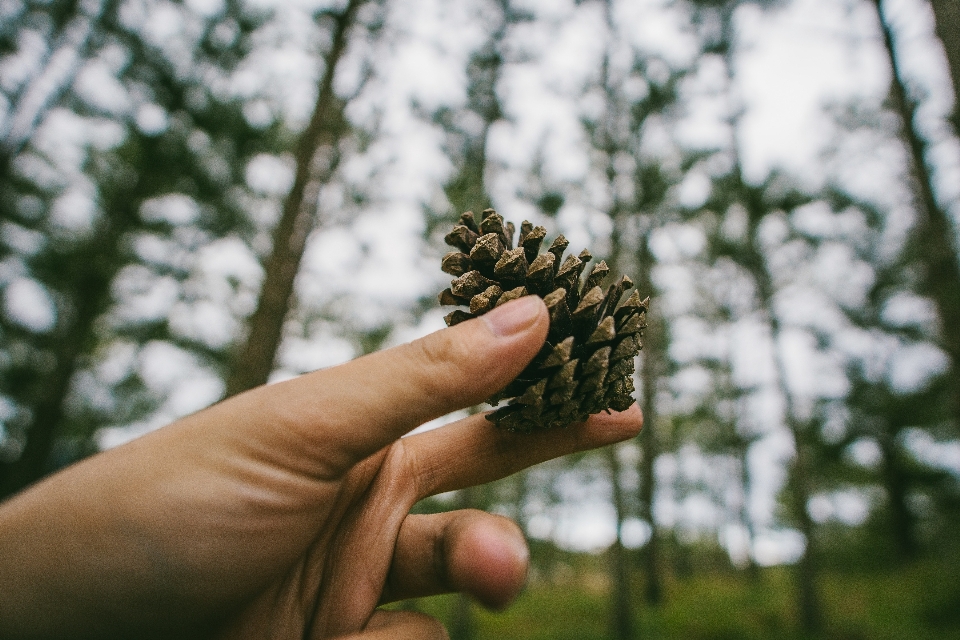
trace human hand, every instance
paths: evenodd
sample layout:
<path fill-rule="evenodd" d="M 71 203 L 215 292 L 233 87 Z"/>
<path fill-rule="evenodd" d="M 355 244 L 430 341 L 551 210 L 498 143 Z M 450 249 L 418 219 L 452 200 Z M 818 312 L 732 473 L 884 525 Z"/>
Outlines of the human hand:
<path fill-rule="evenodd" d="M 491 607 L 504 606 L 518 594 L 526 575 L 527 551 L 520 529 L 507 519 L 471 510 L 432 515 L 409 515 L 412 504 L 427 496 L 491 481 L 551 458 L 627 439 L 638 432 L 643 421 L 636 406 L 620 414 L 594 416 L 586 423 L 555 431 L 521 435 L 498 431 L 481 414 L 401 440 L 407 431 L 448 412 L 479 403 L 514 378 L 541 348 L 550 322 L 541 300 L 530 295 L 485 315 L 405 345 L 281 383 L 257 388 L 69 468 L 0 505 L 0 637 L 93 637 L 420 638 L 443 637 L 439 623 L 418 613 L 377 611 L 379 603 L 451 591 L 465 591 Z"/>

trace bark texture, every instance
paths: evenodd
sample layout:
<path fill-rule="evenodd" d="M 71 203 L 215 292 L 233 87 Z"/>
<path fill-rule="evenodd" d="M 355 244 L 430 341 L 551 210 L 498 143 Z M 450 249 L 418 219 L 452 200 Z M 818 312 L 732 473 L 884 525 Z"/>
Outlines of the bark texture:
<path fill-rule="evenodd" d="M 347 130 L 344 115 L 344 103 L 334 94 L 333 83 L 337 67 L 347 46 L 349 33 L 355 22 L 357 11 L 366 0 L 351 0 L 341 12 L 333 15 L 334 23 L 331 46 L 325 57 L 324 71 L 321 77 L 316 105 L 309 124 L 298 142 L 295 157 L 296 166 L 294 182 L 284 204 L 281 216 L 273 233 L 272 253 L 267 260 L 257 307 L 248 322 L 248 335 L 240 348 L 226 386 L 226 395 L 230 396 L 266 383 L 272 370 L 282 336 L 284 322 L 291 304 L 296 276 L 299 270 L 308 237 L 315 226 L 317 217 L 317 202 L 321 188 L 331 179 L 339 160 L 339 142 Z"/>

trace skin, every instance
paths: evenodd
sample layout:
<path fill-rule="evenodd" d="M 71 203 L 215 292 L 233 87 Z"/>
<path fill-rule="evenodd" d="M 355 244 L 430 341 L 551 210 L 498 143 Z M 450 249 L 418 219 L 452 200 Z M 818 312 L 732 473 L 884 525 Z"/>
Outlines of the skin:
<path fill-rule="evenodd" d="M 543 345 L 550 320 L 541 300 L 533 296 L 509 303 L 488 314 L 408 344 L 293 380 L 252 390 L 115 449 L 96 455 L 51 477 L 0 505 L 0 638 L 278 638 L 427 639 L 447 637 L 440 623 L 422 614 L 377 610 L 380 603 L 453 591 L 466 592 L 493 609 L 505 606 L 517 596 L 527 575 L 528 551 L 520 529 L 508 519 L 469 509 L 434 515 L 409 515 L 410 508 L 423 497 L 499 479 L 543 460 L 624 440 L 638 434 L 643 422 L 637 406 L 618 414 L 598 414 L 585 423 L 546 433 L 521 435 L 497 431 L 481 414 L 401 440 L 402 435 L 433 418 L 479 403 L 517 375 Z"/>

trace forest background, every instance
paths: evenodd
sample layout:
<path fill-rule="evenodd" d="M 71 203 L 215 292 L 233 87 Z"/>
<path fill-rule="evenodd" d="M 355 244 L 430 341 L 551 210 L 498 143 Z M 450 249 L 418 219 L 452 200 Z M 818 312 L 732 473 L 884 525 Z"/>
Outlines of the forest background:
<path fill-rule="evenodd" d="M 653 301 L 636 383 L 647 426 L 635 441 L 540 466 L 499 483 L 431 499 L 419 511 L 476 506 L 517 518 L 531 540 L 533 569 L 526 595 L 506 614 L 490 615 L 455 595 L 411 604 L 444 618 L 455 638 L 960 638 L 960 140 L 960 7 L 955 0 L 91 0 L 0 0 L 0 499 L 75 460 L 121 443 L 242 390 L 341 362 L 440 329 L 443 237 L 461 212 L 495 207 L 508 221 L 532 220 L 629 274 Z"/>

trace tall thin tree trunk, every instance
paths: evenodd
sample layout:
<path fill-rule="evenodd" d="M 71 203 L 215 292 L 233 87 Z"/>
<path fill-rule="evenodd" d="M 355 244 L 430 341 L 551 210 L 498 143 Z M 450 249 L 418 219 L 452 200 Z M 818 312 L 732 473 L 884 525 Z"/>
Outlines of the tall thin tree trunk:
<path fill-rule="evenodd" d="M 752 491 L 752 481 L 748 459 L 750 440 L 744 439 L 738 443 L 736 454 L 740 474 L 741 496 L 741 502 L 739 512 L 739 518 L 747 534 L 747 572 L 751 579 L 759 578 L 759 568 L 754 558 L 753 551 L 753 546 L 756 539 L 756 527 L 750 512 L 750 498 Z"/>
<path fill-rule="evenodd" d="M 451 616 L 451 620 L 449 630 L 451 640 L 473 640 L 476 636 L 476 623 L 473 608 L 474 606 L 469 597 L 463 593 L 459 593 L 454 595 L 454 601 Z"/>
<path fill-rule="evenodd" d="M 110 287 L 121 264 L 117 254 L 120 239 L 134 217 L 130 212 L 113 220 L 109 220 L 96 236 L 95 246 L 86 250 L 83 254 L 92 258 L 75 260 L 78 264 L 72 271 L 72 290 L 78 294 L 64 307 L 58 310 L 58 324 L 46 345 L 47 349 L 55 355 L 56 363 L 52 371 L 39 380 L 31 423 L 27 430 L 25 448 L 15 462 L 0 466 L 0 501 L 43 477 L 47 473 L 51 453 L 60 431 L 64 415 L 64 405 L 73 377 L 79 366 L 82 354 L 89 348 L 97 318 L 106 310 L 110 300 Z"/>
<path fill-rule="evenodd" d="M 503 117 L 497 89 L 504 61 L 502 52 L 504 40 L 514 16 L 510 0 L 490 0 L 499 12 L 499 20 L 482 46 L 471 55 L 466 68 L 468 81 L 466 109 L 480 118 L 483 125 L 477 134 L 462 132 L 462 165 L 454 178 L 445 185 L 446 194 L 457 214 L 469 210 L 480 211 L 493 205 L 486 189 L 487 152 L 486 148 L 491 127 Z"/>
<path fill-rule="evenodd" d="M 805 547 L 797 566 L 798 607 L 801 627 L 807 633 L 812 635 L 820 632 L 822 628 L 822 607 L 817 588 L 819 560 L 814 524 L 807 507 L 811 496 L 810 477 L 812 473 L 808 459 L 808 446 L 805 441 L 803 425 L 797 416 L 793 395 L 787 383 L 785 358 L 780 343 L 782 332 L 780 323 L 773 309 L 772 284 L 768 272 L 757 273 L 761 300 L 771 332 L 775 365 L 776 382 L 785 404 L 785 421 L 791 434 L 795 449 L 795 455 L 789 469 L 788 487 L 792 509 L 801 533 L 805 541 Z"/>
<path fill-rule="evenodd" d="M 761 249 L 757 246 L 756 229 L 765 212 L 751 210 L 750 249 L 743 266 L 750 271 L 758 287 L 758 301 L 770 327 L 773 346 L 776 384 L 785 402 L 784 418 L 797 451 L 789 469 L 790 502 L 801 533 L 805 539 L 805 548 L 798 564 L 797 583 L 797 600 L 801 627 L 807 634 L 817 634 L 822 627 L 822 608 L 817 590 L 817 554 L 814 525 L 807 509 L 810 495 L 810 471 L 807 461 L 807 453 L 803 438 L 802 426 L 797 418 L 792 395 L 786 381 L 786 367 L 779 344 L 781 333 L 780 323 L 773 309 L 773 283 L 765 264 Z M 731 154 L 733 158 L 735 186 L 744 192 L 746 187 L 743 177 L 738 135 L 743 112 L 734 95 L 735 34 L 733 19 L 736 3 L 728 3 L 721 9 L 722 24 L 721 47 L 724 56 L 730 102 Z M 742 473 L 747 473 L 745 448 L 742 459 Z M 750 209 L 756 205 L 752 202 L 743 202 Z"/>
<path fill-rule="evenodd" d="M 226 395 L 230 396 L 266 383 L 272 370 L 281 339 L 284 323 L 293 297 L 294 285 L 309 235 L 316 223 L 318 198 L 321 189 L 331 178 L 339 160 L 339 143 L 345 131 L 344 104 L 334 93 L 333 86 L 336 70 L 348 43 L 348 36 L 359 8 L 366 0 L 350 0 L 347 6 L 334 17 L 332 44 L 326 55 L 314 112 L 307 128 L 300 137 L 295 156 L 296 166 L 294 183 L 284 203 L 282 213 L 273 234 L 272 254 L 267 260 L 257 308 L 249 319 L 247 337 L 240 349 L 226 386 Z"/>
<path fill-rule="evenodd" d="M 757 301 L 769 329 L 773 349 L 775 385 L 784 401 L 784 420 L 794 443 L 795 455 L 788 469 L 789 502 L 801 534 L 805 540 L 805 546 L 797 567 L 797 599 L 800 625 L 805 632 L 812 635 L 821 632 L 823 619 L 822 608 L 817 589 L 818 573 L 818 551 L 814 525 L 807 507 L 811 494 L 811 468 L 809 462 L 804 426 L 798 417 L 793 396 L 787 381 L 787 369 L 783 351 L 781 347 L 782 328 L 773 306 L 775 286 L 757 237 L 759 227 L 765 212 L 756 208 L 761 205 L 755 199 L 748 196 L 744 204 L 748 207 L 750 222 L 748 251 L 742 258 L 743 265 L 751 274 L 757 286 Z M 741 191 L 746 191 L 738 156 L 734 168 L 736 184 Z"/>
<path fill-rule="evenodd" d="M 656 401 L 657 374 L 655 369 L 656 355 L 652 351 L 649 337 L 644 343 L 643 365 L 640 371 L 641 385 L 643 389 L 643 429 L 640 433 L 640 516 L 650 527 L 650 538 L 643 550 L 643 570 L 646 587 L 644 597 L 648 604 L 658 605 L 663 599 L 663 581 L 660 569 L 660 534 L 656 516 L 653 510 L 653 504 L 656 493 L 657 479 L 655 471 L 658 451 L 655 427 L 657 418 Z"/>
<path fill-rule="evenodd" d="M 881 467 L 882 480 L 889 503 L 891 533 L 900 560 L 910 561 L 916 557 L 919 549 L 915 531 L 916 519 L 908 505 L 909 482 L 904 470 L 897 441 L 897 434 L 893 432 L 880 439 L 880 446 L 882 454 Z"/>
<path fill-rule="evenodd" d="M 956 135 L 960 136 L 960 3 L 955 0 L 931 0 L 932 7 L 935 18 L 936 32 L 944 48 L 951 76 L 954 93 L 954 108 L 952 119 Z"/>
<path fill-rule="evenodd" d="M 621 466 L 614 446 L 604 449 L 611 478 L 612 494 L 616 519 L 616 537 L 610 549 L 609 558 L 613 580 L 612 622 L 614 637 L 618 640 L 632 640 L 634 636 L 634 628 L 628 559 L 626 550 L 622 542 L 622 524 L 626 516 L 626 502 L 621 482 Z"/>
<path fill-rule="evenodd" d="M 960 333 L 957 329 L 960 325 L 960 268 L 954 230 L 949 217 L 936 198 L 931 172 L 926 161 L 927 143 L 918 131 L 916 122 L 917 104 L 908 93 L 896 51 L 894 34 L 891 26 L 886 20 L 881 0 L 874 0 L 885 47 L 892 70 L 891 100 L 902 120 L 901 133 L 910 155 L 910 167 L 915 196 L 915 204 L 919 219 L 911 242 L 923 249 L 916 254 L 923 256 L 925 273 L 922 278 L 920 292 L 930 297 L 937 306 L 941 323 L 941 344 L 951 360 L 951 374 L 954 381 L 951 403 L 955 426 L 960 430 Z M 948 0 L 956 8 L 956 0 Z"/>
<path fill-rule="evenodd" d="M 806 445 L 799 436 L 798 425 L 792 420 L 791 430 L 794 434 L 794 440 L 797 450 L 790 470 L 793 504 L 793 508 L 805 541 L 805 547 L 798 564 L 799 611 L 801 626 L 807 634 L 818 634 L 822 628 L 822 608 L 817 587 L 819 571 L 817 541 L 815 536 L 814 525 L 808 509 L 810 495 L 808 454 Z"/>
<path fill-rule="evenodd" d="M 644 427 L 639 436 L 639 442 L 641 451 L 640 470 L 640 516 L 650 526 L 650 537 L 644 548 L 642 556 L 645 582 L 645 599 L 648 604 L 655 605 L 660 604 L 663 598 L 660 553 L 660 538 L 654 508 L 656 485 L 655 464 L 659 452 L 655 428 L 657 416 L 656 405 L 656 392 L 660 354 L 658 350 L 659 331 L 663 329 L 662 323 L 655 322 L 657 316 L 655 309 L 652 315 L 648 313 L 648 322 L 650 326 L 644 337 L 642 364 L 640 371 L 644 420 Z M 641 282 L 648 282 L 642 289 L 648 292 L 652 291 L 648 278 L 641 278 Z"/>
<path fill-rule="evenodd" d="M 644 231 L 637 239 L 633 260 L 625 259 L 624 222 L 637 211 L 621 198 L 616 184 L 618 173 L 615 161 L 617 154 L 629 150 L 629 142 L 622 140 L 621 124 L 624 118 L 630 118 L 630 108 L 619 93 L 620 87 L 612 76 L 611 63 L 611 51 L 609 46 L 603 57 L 600 82 L 605 98 L 605 114 L 600 130 L 599 149 L 606 161 L 605 171 L 612 202 L 608 213 L 613 224 L 609 262 L 615 272 L 621 271 L 627 263 L 635 261 L 638 278 L 636 285 L 642 295 L 656 296 L 650 273 L 653 258 L 647 246 L 651 224 Z M 651 535 L 642 555 L 645 574 L 645 601 L 651 604 L 659 604 L 662 595 L 658 553 L 658 534 L 652 506 L 655 493 L 655 478 L 653 467 L 657 455 L 654 428 L 656 413 L 653 399 L 658 374 L 657 365 L 656 341 L 650 337 L 661 328 L 654 325 L 653 316 L 648 313 L 648 323 L 639 373 L 643 398 L 644 427 L 638 437 L 641 451 L 639 500 L 641 518 L 645 519 L 651 528 Z M 620 575 L 621 567 L 611 566 L 614 587 L 625 590 L 614 594 L 614 627 L 628 632 L 633 626 L 630 604 L 629 581 Z M 602 0 L 609 41 L 613 42 L 616 32 L 613 0 Z M 613 475 L 615 497 L 622 489 L 619 485 L 619 472 Z M 618 532 L 622 524 L 623 513 L 618 509 Z M 648 214 L 647 222 L 652 223 L 652 214 Z"/>
<path fill-rule="evenodd" d="M 805 547 L 797 568 L 797 600 L 801 627 L 806 633 L 815 634 L 822 629 L 822 608 L 816 587 L 818 572 L 818 553 L 813 522 L 807 508 L 811 493 L 811 469 L 809 464 L 804 425 L 797 415 L 793 395 L 787 382 L 785 360 L 780 344 L 782 333 L 781 325 L 773 307 L 774 295 L 774 284 L 757 237 L 758 229 L 765 213 L 757 199 L 751 196 L 741 174 L 738 157 L 734 167 L 735 188 L 745 195 L 743 203 L 748 209 L 750 218 L 749 243 L 740 259 L 742 266 L 750 272 L 757 286 L 757 303 L 770 331 L 773 348 L 775 385 L 784 401 L 784 421 L 789 431 L 795 447 L 795 455 L 788 472 L 788 499 L 799 529 L 805 540 Z"/>
<path fill-rule="evenodd" d="M 722 4 L 719 9 L 721 26 L 717 48 L 723 57 L 727 89 L 728 111 L 728 122 L 730 129 L 730 149 L 736 168 L 741 166 L 738 135 L 743 110 L 736 92 L 734 73 L 737 52 L 736 33 L 733 20 L 734 14 L 741 1 L 729 1 Z M 753 580 L 759 577 L 759 568 L 753 557 L 753 545 L 756 538 L 756 527 L 750 513 L 749 502 L 752 484 L 748 458 L 751 440 L 738 435 L 736 450 L 737 461 L 739 466 L 742 501 L 740 507 L 739 518 L 748 535 L 748 573 Z M 737 403 L 738 410 L 734 412 L 732 428 L 736 430 L 741 415 L 739 399 Z M 733 383 L 728 379 L 728 388 L 733 389 Z M 738 180 L 741 179 L 738 169 Z"/>
<path fill-rule="evenodd" d="M 48 471 L 48 463 L 63 416 L 63 401 L 67 394 L 78 363 L 85 330 L 97 316 L 93 307 L 98 305 L 82 302 L 82 308 L 77 310 L 76 317 L 65 323 L 61 335 L 54 341 L 60 349 L 54 349 L 56 364 L 52 372 L 42 380 L 30 427 L 26 430 L 26 443 L 19 459 L 0 468 L 0 501 L 12 495 L 43 477 Z"/>
<path fill-rule="evenodd" d="M 628 640 L 634 637 L 635 627 L 633 612 L 633 592 L 630 581 L 629 563 L 621 536 L 623 524 L 626 514 L 626 499 L 621 479 L 622 475 L 619 461 L 616 455 L 615 447 L 608 447 L 605 453 L 612 486 L 612 495 L 615 511 L 617 535 L 610 552 L 610 575 L 613 588 L 613 596 L 611 606 L 611 627 L 617 640 Z M 623 237 L 622 233 L 623 215 L 623 205 L 616 200 L 610 214 L 613 224 L 609 261 L 615 274 L 620 272 L 623 259 Z M 608 175 L 612 175 L 613 153 L 607 153 Z M 609 137 L 606 140 L 608 149 L 613 145 Z M 649 421 L 644 428 L 644 432 L 649 431 Z M 605 67 L 604 73 L 605 85 L 607 80 Z"/>

